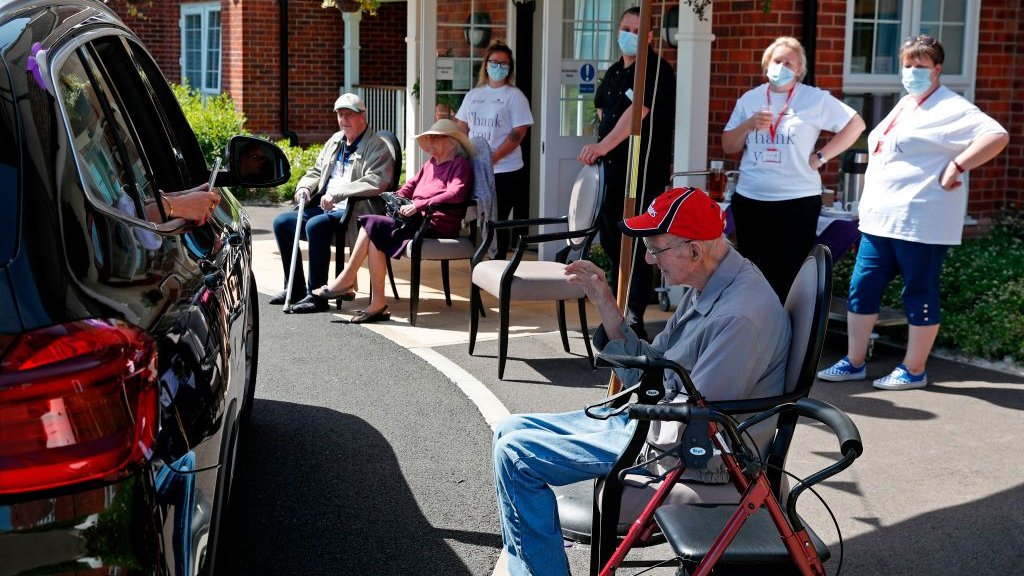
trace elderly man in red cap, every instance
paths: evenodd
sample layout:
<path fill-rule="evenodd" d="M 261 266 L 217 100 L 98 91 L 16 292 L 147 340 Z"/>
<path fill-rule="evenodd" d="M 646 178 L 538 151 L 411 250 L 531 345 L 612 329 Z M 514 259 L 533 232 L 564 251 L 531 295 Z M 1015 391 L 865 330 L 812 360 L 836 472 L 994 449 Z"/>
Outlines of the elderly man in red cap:
<path fill-rule="evenodd" d="M 662 332 L 650 344 L 638 338 L 621 314 L 601 268 L 589 261 L 577 261 L 566 267 L 569 282 L 581 285 L 589 298 L 599 309 L 603 320 L 593 339 L 598 348 L 611 354 L 665 357 L 687 368 L 695 385 L 711 402 L 772 396 L 782 394 L 791 332 L 788 317 L 761 271 L 732 248 L 723 235 L 725 219 L 720 207 L 698 188 L 678 188 L 658 196 L 645 213 L 620 223 L 623 234 L 644 239 L 647 262 L 658 267 L 669 284 L 687 286 L 680 304 Z M 562 575 L 568 572 L 552 487 L 606 475 L 627 443 L 636 424 L 622 414 L 598 421 L 578 411 L 566 413 L 514 415 L 496 426 L 493 447 L 494 471 L 503 538 L 510 574 Z M 704 470 L 686 471 L 684 478 L 704 484 L 728 483 L 728 474 L 717 458 Z M 669 447 L 680 440 L 681 427 L 653 424 L 647 442 L 654 447 Z M 666 402 L 686 402 L 676 374 L 665 372 Z M 640 372 L 623 370 L 618 373 L 627 386 L 639 381 Z"/>

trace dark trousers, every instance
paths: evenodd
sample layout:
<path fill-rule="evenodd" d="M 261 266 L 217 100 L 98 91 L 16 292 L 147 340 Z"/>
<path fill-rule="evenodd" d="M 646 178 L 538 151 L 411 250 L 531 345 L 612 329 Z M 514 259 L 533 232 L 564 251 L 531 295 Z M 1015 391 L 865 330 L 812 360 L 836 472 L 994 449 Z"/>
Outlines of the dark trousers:
<path fill-rule="evenodd" d="M 607 158 L 604 162 L 605 190 L 605 198 L 599 217 L 599 226 L 600 242 L 611 263 L 611 280 L 613 291 L 617 290 L 620 255 L 621 232 L 617 224 L 623 220 L 623 204 L 625 196 L 627 166 L 625 162 Z M 633 264 L 631 272 L 627 302 L 627 310 L 635 318 L 635 323 L 642 326 L 646 309 L 650 301 L 653 278 L 653 268 L 645 261 L 643 242 L 634 241 Z M 638 198 L 635 204 L 634 215 L 645 209 L 653 199 L 663 192 L 669 178 L 668 165 L 664 162 L 657 162 L 652 159 L 651 168 L 648 172 L 646 189 L 639 189 L 643 182 L 644 176 L 642 171 L 638 174 Z"/>
<path fill-rule="evenodd" d="M 750 199 L 737 193 L 733 195 L 731 207 L 736 233 L 737 247 L 741 254 L 757 265 L 783 304 L 802 263 L 816 242 L 816 227 L 822 204 L 820 195 L 781 201 L 763 201 Z"/>
<path fill-rule="evenodd" d="M 331 249 L 337 231 L 344 223 L 347 211 L 337 210 L 325 213 L 318 205 L 304 209 L 302 216 L 304 225 L 300 231 L 300 238 L 308 241 L 309 273 L 309 284 L 306 283 L 301 258 L 296 266 L 292 300 L 300 299 L 313 290 L 327 284 L 329 268 L 331 260 Z M 290 271 L 295 228 L 299 214 L 295 209 L 277 215 L 273 223 L 273 230 L 283 265 L 285 289 Z"/>
<path fill-rule="evenodd" d="M 516 171 L 494 174 L 496 194 L 497 211 L 494 220 L 501 220 L 510 219 L 510 214 L 514 214 L 514 219 L 525 219 L 529 217 L 529 203 L 530 191 L 527 171 L 525 166 Z M 501 229 L 497 231 L 496 248 L 497 252 L 496 259 L 505 259 L 510 247 L 514 249 L 519 237 L 527 234 L 527 227 L 517 227 L 510 229 Z"/>

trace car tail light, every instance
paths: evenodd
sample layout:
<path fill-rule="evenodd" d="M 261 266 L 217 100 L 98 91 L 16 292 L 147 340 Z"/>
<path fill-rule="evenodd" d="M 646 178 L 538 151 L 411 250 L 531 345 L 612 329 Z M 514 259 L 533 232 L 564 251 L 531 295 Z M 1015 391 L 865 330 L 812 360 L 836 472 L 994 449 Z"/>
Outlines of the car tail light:
<path fill-rule="evenodd" d="M 12 494 L 60 487 L 90 480 L 127 474 L 148 458 L 155 439 L 158 409 L 156 347 L 152 338 L 138 328 L 117 320 L 90 319 L 53 326 L 23 334 L 15 341 L 0 360 L 0 494 Z"/>

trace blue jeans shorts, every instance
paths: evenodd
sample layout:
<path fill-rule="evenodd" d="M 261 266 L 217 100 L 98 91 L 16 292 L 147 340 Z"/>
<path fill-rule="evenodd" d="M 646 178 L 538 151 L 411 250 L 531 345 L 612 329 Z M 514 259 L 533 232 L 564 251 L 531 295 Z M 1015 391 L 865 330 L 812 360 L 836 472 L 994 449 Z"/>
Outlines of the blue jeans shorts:
<path fill-rule="evenodd" d="M 898 274 L 902 274 L 904 285 L 901 294 L 909 325 L 925 326 L 941 324 L 940 291 L 940 278 L 942 266 L 949 246 L 929 244 L 862 234 L 854 270 L 851 280 L 848 305 L 850 312 L 861 314 L 877 314 L 880 308 L 881 298 L 889 282 Z"/>

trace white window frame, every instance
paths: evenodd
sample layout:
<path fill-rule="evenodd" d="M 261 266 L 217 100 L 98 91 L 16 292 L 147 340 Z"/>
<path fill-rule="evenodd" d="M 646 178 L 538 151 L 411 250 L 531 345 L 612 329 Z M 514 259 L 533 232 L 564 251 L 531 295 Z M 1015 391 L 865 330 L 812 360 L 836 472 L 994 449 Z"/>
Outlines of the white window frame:
<path fill-rule="evenodd" d="M 847 94 L 869 94 L 901 93 L 903 89 L 898 74 L 878 74 L 850 73 L 850 67 L 852 55 L 854 14 L 854 0 L 848 0 L 846 16 L 843 75 L 843 92 Z M 974 92 L 981 0 L 964 0 L 966 5 L 963 61 L 961 74 L 942 74 L 942 83 L 972 101 Z M 922 3 L 930 0 L 902 0 L 900 39 L 920 33 L 921 23 Z"/>
<path fill-rule="evenodd" d="M 181 12 L 179 24 L 180 34 L 180 57 L 179 61 L 182 83 L 186 80 L 185 69 L 185 59 L 186 39 L 185 20 L 186 16 L 200 15 L 200 24 L 201 38 L 200 42 L 201 66 L 200 76 L 202 85 L 191 87 L 198 90 L 201 94 L 216 95 L 220 94 L 223 77 L 223 18 L 221 24 L 219 43 L 216 49 L 218 65 L 216 86 L 206 85 L 209 70 L 208 66 L 210 49 L 209 44 L 210 16 L 213 12 L 221 13 L 221 2 L 208 2 L 206 3 L 196 3 L 180 4 Z"/>

